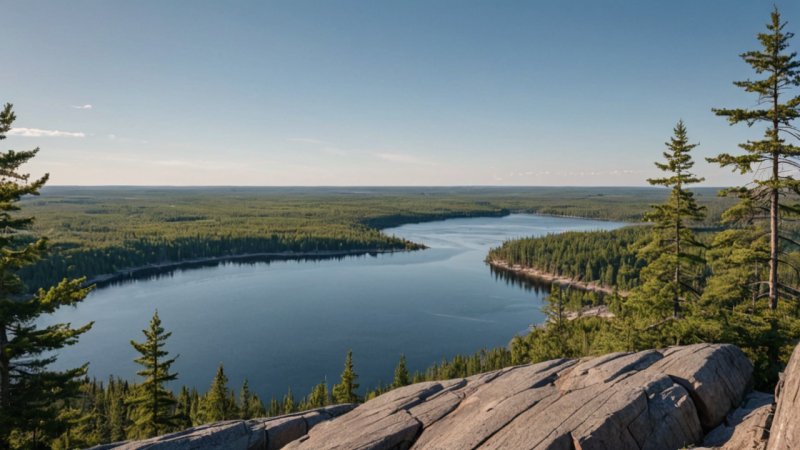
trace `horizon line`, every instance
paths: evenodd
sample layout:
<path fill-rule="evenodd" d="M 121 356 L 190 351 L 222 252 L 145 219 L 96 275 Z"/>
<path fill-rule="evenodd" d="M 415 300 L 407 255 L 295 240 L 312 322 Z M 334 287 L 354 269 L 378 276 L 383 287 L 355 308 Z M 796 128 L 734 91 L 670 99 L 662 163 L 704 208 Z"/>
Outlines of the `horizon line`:
<path fill-rule="evenodd" d="M 69 184 L 49 184 L 42 188 L 60 187 L 79 188 L 363 188 L 487 188 L 591 188 L 595 189 L 604 188 L 662 189 L 671 189 L 666 187 L 645 185 L 490 185 L 486 184 L 464 185 L 187 185 L 135 184 L 89 184 L 85 185 Z M 697 186 L 688 190 L 697 188 L 708 189 L 724 189 L 732 186 Z"/>

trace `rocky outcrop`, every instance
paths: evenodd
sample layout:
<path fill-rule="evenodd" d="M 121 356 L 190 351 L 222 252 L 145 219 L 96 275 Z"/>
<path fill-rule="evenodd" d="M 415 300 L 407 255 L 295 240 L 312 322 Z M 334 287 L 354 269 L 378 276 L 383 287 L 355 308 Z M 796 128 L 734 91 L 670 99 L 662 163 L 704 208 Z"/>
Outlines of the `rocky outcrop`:
<path fill-rule="evenodd" d="M 742 405 L 728 415 L 723 423 L 706 435 L 703 441 L 704 447 L 698 447 L 697 450 L 711 449 L 734 450 L 764 450 L 767 445 L 767 441 L 774 408 L 774 395 L 758 392 L 752 392 L 746 396 Z"/>
<path fill-rule="evenodd" d="M 775 396 L 750 391 L 753 366 L 736 346 L 720 344 L 700 344 L 634 353 L 616 353 L 583 360 L 563 359 L 499 370 L 463 379 L 420 383 L 396 389 L 358 406 L 340 405 L 275 418 L 217 423 L 143 441 L 112 444 L 95 449 L 133 449 L 260 450 L 284 448 L 297 450 L 354 449 L 395 450 L 416 449 L 445 450 L 476 449 L 629 450 L 653 449 L 800 450 L 800 346 L 793 354 Z"/>
<path fill-rule="evenodd" d="M 234 420 L 205 425 L 178 432 L 140 441 L 115 443 L 95 447 L 91 450 L 106 450 L 110 449 L 127 450 L 193 450 L 197 449 L 208 450 L 276 450 L 305 435 L 317 425 L 352 410 L 356 406 L 352 404 L 342 404 L 273 418 L 246 420 Z"/>
<path fill-rule="evenodd" d="M 800 344 L 795 349 L 784 372 L 776 390 L 777 403 L 774 417 L 770 431 L 770 435 L 767 450 L 788 450 L 800 449 Z"/>
<path fill-rule="evenodd" d="M 617 353 L 586 360 L 560 360 L 509 368 L 464 379 L 416 384 L 392 391 L 364 404 L 347 414 L 313 428 L 307 435 L 289 444 L 286 449 L 565 449 L 676 449 L 702 442 L 705 433 L 719 426 L 742 402 L 751 382 L 752 366 L 742 352 L 734 346 L 704 344 L 635 353 Z"/>

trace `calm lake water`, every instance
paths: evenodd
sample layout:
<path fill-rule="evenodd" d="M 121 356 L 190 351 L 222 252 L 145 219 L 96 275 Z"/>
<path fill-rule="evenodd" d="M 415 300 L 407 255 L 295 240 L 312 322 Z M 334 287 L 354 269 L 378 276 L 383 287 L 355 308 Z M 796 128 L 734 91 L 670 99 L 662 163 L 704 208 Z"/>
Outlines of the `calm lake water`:
<path fill-rule="evenodd" d="M 159 275 L 99 288 L 76 308 L 64 308 L 40 323 L 70 322 L 76 325 L 95 320 L 94 327 L 75 346 L 61 350 L 56 367 L 67 368 L 90 362 L 90 376 L 105 378 L 112 374 L 135 381 L 137 366 L 131 361 L 137 356 L 129 340 L 142 340 L 142 333 L 156 308 L 166 329 L 173 333 L 166 344 L 169 352 L 180 355 L 173 368 L 179 373 L 179 383 L 206 390 L 219 363 L 224 363 L 231 387 L 237 390 L 246 376 L 252 389 L 268 401 L 271 395 L 282 396 L 290 386 L 297 398 L 308 393 L 313 385 L 327 379 L 330 385 L 338 381 L 347 349 L 351 349 L 362 389 L 392 380 L 393 369 L 401 353 L 405 353 L 411 371 L 460 353 L 471 353 L 479 349 L 506 345 L 511 338 L 544 318 L 540 310 L 544 293 L 531 285 L 508 282 L 492 274 L 484 259 L 489 249 L 510 238 L 582 230 L 615 229 L 624 224 L 569 218 L 517 214 L 499 218 L 468 218 L 406 225 L 384 231 L 429 246 L 428 250 L 311 261 L 228 262 L 206 267 L 173 270 Z"/>

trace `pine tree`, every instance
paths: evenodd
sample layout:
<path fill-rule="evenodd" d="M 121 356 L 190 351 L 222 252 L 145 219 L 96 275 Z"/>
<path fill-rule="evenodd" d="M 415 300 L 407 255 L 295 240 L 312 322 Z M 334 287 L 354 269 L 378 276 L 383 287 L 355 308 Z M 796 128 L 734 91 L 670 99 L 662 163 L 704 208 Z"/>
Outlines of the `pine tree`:
<path fill-rule="evenodd" d="M 742 174 L 754 174 L 754 180 L 746 186 L 723 191 L 722 195 L 736 195 L 742 200 L 736 209 L 756 212 L 754 218 L 768 220 L 770 253 L 768 263 L 769 271 L 767 280 L 769 305 L 772 310 L 777 309 L 780 295 L 797 297 L 797 290 L 779 281 L 779 265 L 782 261 L 783 249 L 782 241 L 794 242 L 781 233 L 782 218 L 800 215 L 800 207 L 782 200 L 789 193 L 800 194 L 800 182 L 791 175 L 799 163 L 800 148 L 785 141 L 784 136 L 800 140 L 800 131 L 791 124 L 800 116 L 800 96 L 791 97 L 789 91 L 800 86 L 800 62 L 796 58 L 796 53 L 787 51 L 793 33 L 784 31 L 786 23 L 781 21 L 780 12 L 775 8 L 767 25 L 768 32 L 757 35 L 763 49 L 741 53 L 742 59 L 764 78 L 757 80 L 736 81 L 734 85 L 758 96 L 758 106 L 751 109 L 714 109 L 715 114 L 727 118 L 730 124 L 746 123 L 749 127 L 760 122 L 767 125 L 763 139 L 746 142 L 738 146 L 746 152 L 740 155 L 722 154 L 708 160 L 724 167 L 731 167 Z"/>
<path fill-rule="evenodd" d="M 356 382 L 358 376 L 355 372 L 352 357 L 352 349 L 347 354 L 340 383 L 333 387 L 333 394 L 334 400 L 338 403 L 357 403 L 359 398 L 356 392 L 359 386 Z"/>
<path fill-rule="evenodd" d="M 227 387 L 228 379 L 224 372 L 224 366 L 220 364 L 217 370 L 208 392 L 205 395 L 202 401 L 202 416 L 204 423 L 208 423 L 235 418 L 234 408 L 235 404 L 231 404 L 229 387 Z"/>
<path fill-rule="evenodd" d="M 113 442 L 125 440 L 126 436 L 126 430 L 129 425 L 127 422 L 127 409 L 124 400 L 128 394 L 126 386 L 121 380 L 116 380 L 110 376 L 108 387 L 108 412 L 109 434 L 109 441 Z"/>
<path fill-rule="evenodd" d="M 244 379 L 239 395 L 239 406 L 240 418 L 245 420 L 257 417 L 257 412 L 252 411 L 253 401 L 253 397 L 256 397 L 250 392 L 249 387 L 248 380 Z"/>
<path fill-rule="evenodd" d="M 151 319 L 149 329 L 143 330 L 146 340 L 140 344 L 132 340 L 131 344 L 141 356 L 134 360 L 138 364 L 144 367 L 136 374 L 145 378 L 128 401 L 133 409 L 134 420 L 128 431 L 128 436 L 137 438 L 153 436 L 170 430 L 175 424 L 173 409 L 176 402 L 172 395 L 165 387 L 166 383 L 177 379 L 177 374 L 170 372 L 171 365 L 175 362 L 176 358 L 167 359 L 168 352 L 163 349 L 167 339 L 171 336 L 171 332 L 166 332 L 156 311 Z"/>
<path fill-rule="evenodd" d="M 288 388 L 287 394 L 284 396 L 282 408 L 282 414 L 287 414 L 292 413 L 297 411 L 297 407 L 291 388 Z"/>
<path fill-rule="evenodd" d="M 655 163 L 660 170 L 667 172 L 668 176 L 661 178 L 647 179 L 650 184 L 671 188 L 670 196 L 664 204 L 652 206 L 653 210 L 645 216 L 646 220 L 654 223 L 654 232 L 650 243 L 640 250 L 640 255 L 652 261 L 641 273 L 642 285 L 637 289 L 634 297 L 649 303 L 649 307 L 655 310 L 657 316 L 663 317 L 665 310 L 671 310 L 672 318 L 678 318 L 681 313 L 681 305 L 687 296 L 699 296 L 697 281 L 704 266 L 700 251 L 703 245 L 699 243 L 688 225 L 703 218 L 705 208 L 697 204 L 692 192 L 686 189 L 688 185 L 704 181 L 689 172 L 694 164 L 690 152 L 698 144 L 690 144 L 683 121 L 679 121 L 674 130 L 674 136 L 666 144 L 668 151 L 664 152 L 665 163 Z M 653 311 L 647 311 L 646 315 L 650 316 Z"/>
<path fill-rule="evenodd" d="M 196 426 L 203 423 L 202 416 L 202 400 L 196 388 L 193 387 L 190 392 L 190 418 L 192 426 Z"/>
<path fill-rule="evenodd" d="M 309 409 L 322 407 L 328 405 L 330 402 L 327 382 L 323 382 L 316 385 L 312 390 L 308 397 L 306 402 Z"/>
<path fill-rule="evenodd" d="M 86 297 L 91 289 L 83 286 L 85 279 L 65 280 L 46 290 L 40 289 L 30 296 L 16 272 L 40 260 L 47 247 L 45 238 L 30 242 L 25 234 L 34 221 L 33 217 L 19 217 L 14 213 L 20 210 L 18 203 L 24 195 L 37 195 L 48 179 L 48 174 L 32 181 L 29 175 L 20 173 L 19 168 L 39 153 L 39 148 L 28 151 L 0 151 L 0 253 L 2 260 L 0 267 L 0 448 L 9 447 L 9 438 L 12 433 L 21 441 L 20 445 L 36 447 L 49 436 L 58 435 L 59 419 L 53 406 L 76 395 L 80 385 L 79 379 L 86 374 L 87 365 L 77 368 L 60 372 L 48 370 L 48 366 L 57 359 L 53 351 L 76 343 L 79 336 L 90 329 L 91 323 L 78 328 L 71 328 L 69 324 L 58 324 L 38 328 L 35 322 L 40 315 L 52 313 L 62 306 L 75 305 Z M 6 104 L 0 112 L 0 140 L 4 139 L 16 117 L 11 104 Z"/>
<path fill-rule="evenodd" d="M 268 414 L 269 417 L 273 417 L 278 416 L 282 414 L 281 407 L 281 405 L 279 401 L 273 397 L 274 398 L 271 398 Z"/>
<path fill-rule="evenodd" d="M 192 427 L 191 416 L 191 396 L 187 386 L 182 386 L 176 401 L 175 420 L 176 429 L 184 429 Z"/>
<path fill-rule="evenodd" d="M 405 355 L 401 355 L 400 359 L 395 369 L 394 376 L 394 380 L 392 386 L 394 388 L 405 386 L 409 384 L 409 373 L 406 366 L 406 359 Z"/>
<path fill-rule="evenodd" d="M 256 394 L 252 394 L 247 404 L 247 415 L 251 418 L 260 418 L 266 416 L 266 410 L 264 405 L 260 397 Z"/>

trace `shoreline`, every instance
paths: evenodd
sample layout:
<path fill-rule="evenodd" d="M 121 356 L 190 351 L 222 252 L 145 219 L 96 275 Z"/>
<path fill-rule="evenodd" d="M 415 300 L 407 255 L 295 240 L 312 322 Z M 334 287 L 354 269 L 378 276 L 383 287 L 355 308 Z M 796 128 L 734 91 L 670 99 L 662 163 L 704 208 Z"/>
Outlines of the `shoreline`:
<path fill-rule="evenodd" d="M 511 265 L 501 260 L 493 259 L 486 262 L 492 267 L 514 273 L 515 274 L 530 278 L 550 284 L 557 283 L 562 286 L 573 287 L 588 292 L 598 292 L 609 295 L 614 294 L 615 289 L 593 282 L 589 283 L 565 276 L 557 275 L 540 270 L 535 268 L 522 266 L 517 264 Z M 627 291 L 617 291 L 617 294 L 623 297 L 627 296 Z"/>
<path fill-rule="evenodd" d="M 247 259 L 271 258 L 282 259 L 321 258 L 328 258 L 413 251 L 426 249 L 426 245 L 413 243 L 420 248 L 384 249 L 369 249 L 326 251 L 294 252 L 293 251 L 250 253 L 231 255 L 213 256 L 155 263 L 121 269 L 116 272 L 96 275 L 86 279 L 85 285 L 97 285 L 102 286 L 118 281 L 135 277 L 149 271 L 165 271 L 205 264 L 218 263 Z M 557 282 L 562 285 L 569 285 L 585 291 L 594 291 L 610 294 L 614 291 L 607 287 L 593 283 L 586 283 L 566 277 L 557 276 L 530 268 L 526 268 L 518 265 L 510 266 L 502 261 L 488 261 L 491 266 L 549 283 Z M 615 221 L 611 219 L 603 219 L 566 215 L 533 212 L 521 210 L 503 210 L 498 214 L 493 213 L 464 216 L 455 215 L 451 217 L 423 218 L 419 220 L 404 222 L 398 225 L 385 226 L 377 229 L 384 234 L 387 230 L 405 225 L 465 218 L 488 217 L 504 217 L 514 214 L 525 214 L 563 218 L 571 218 L 602 221 Z M 627 294 L 621 291 L 621 295 Z"/>
<path fill-rule="evenodd" d="M 357 250 L 295 252 L 292 251 L 276 252 L 249 253 L 234 255 L 214 256 L 150 264 L 122 269 L 115 272 L 93 276 L 86 281 L 84 285 L 103 285 L 134 277 L 142 272 L 155 271 L 163 271 L 183 268 L 196 265 L 228 262 L 245 259 L 262 259 L 273 258 L 283 260 L 289 260 L 307 258 L 330 258 L 352 256 L 359 256 L 371 254 L 383 254 L 415 251 L 415 249 L 361 249 Z"/>

